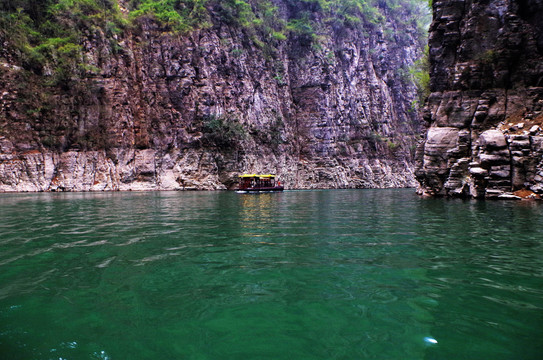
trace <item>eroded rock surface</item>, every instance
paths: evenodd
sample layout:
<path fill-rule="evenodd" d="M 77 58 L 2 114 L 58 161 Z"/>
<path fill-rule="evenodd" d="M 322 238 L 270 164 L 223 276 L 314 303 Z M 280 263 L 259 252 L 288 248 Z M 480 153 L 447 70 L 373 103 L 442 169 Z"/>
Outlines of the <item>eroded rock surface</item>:
<path fill-rule="evenodd" d="M 511 193 L 520 191 L 524 194 L 540 194 L 543 190 L 543 151 L 541 137 L 543 118 L 543 0 L 516 1 L 506 0 L 492 0 L 487 2 L 442 0 L 434 2 L 433 9 L 434 19 L 430 29 L 431 93 L 424 114 L 429 127 L 425 140 L 418 148 L 416 175 L 419 182 L 419 193 L 432 195 L 467 196 L 479 198 L 512 197 Z"/>
<path fill-rule="evenodd" d="M 244 29 L 213 20 L 212 27 L 182 35 L 167 32 L 145 17 L 135 30 L 116 35 L 114 43 L 98 28 L 90 29 L 82 44 L 89 77 L 72 84 L 67 88 L 46 86 L 47 68 L 42 75 L 33 74 L 10 62 L 10 54 L 0 51 L 0 191 L 62 191 L 227 189 L 234 185 L 239 173 L 269 172 L 278 174 L 287 188 L 357 188 L 414 186 L 413 163 L 415 139 L 421 128 L 417 113 L 411 106 L 417 95 L 415 85 L 405 76 L 399 76 L 399 68 L 405 73 L 421 55 L 423 35 L 414 22 L 394 23 L 387 17 L 382 23 L 369 26 L 364 30 L 338 24 L 323 28 L 316 43 L 292 32 L 285 41 L 277 41 L 271 54 Z M 276 1 L 281 19 L 288 20 L 294 11 L 311 11 L 293 8 L 293 2 Z M 298 1 L 296 6 L 314 6 Z"/>

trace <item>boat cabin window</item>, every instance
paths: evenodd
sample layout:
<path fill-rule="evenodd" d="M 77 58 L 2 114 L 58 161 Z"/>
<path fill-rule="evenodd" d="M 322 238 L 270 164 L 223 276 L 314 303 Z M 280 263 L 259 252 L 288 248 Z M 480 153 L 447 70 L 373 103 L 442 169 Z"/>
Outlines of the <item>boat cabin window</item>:
<path fill-rule="evenodd" d="M 274 187 L 275 185 L 275 179 L 272 177 L 261 177 L 257 176 L 255 177 L 245 177 L 241 178 L 240 187 L 240 189 L 257 188 Z"/>

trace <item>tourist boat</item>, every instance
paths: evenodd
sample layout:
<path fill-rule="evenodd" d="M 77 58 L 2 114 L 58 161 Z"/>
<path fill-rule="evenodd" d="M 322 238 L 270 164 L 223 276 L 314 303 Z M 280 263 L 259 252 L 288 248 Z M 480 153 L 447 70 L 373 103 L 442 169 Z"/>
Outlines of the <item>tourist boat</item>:
<path fill-rule="evenodd" d="M 239 176 L 240 180 L 239 187 L 237 190 L 238 193 L 247 193 L 270 192 L 276 192 L 285 190 L 280 181 L 275 180 L 275 175 L 267 174 L 244 174 Z"/>

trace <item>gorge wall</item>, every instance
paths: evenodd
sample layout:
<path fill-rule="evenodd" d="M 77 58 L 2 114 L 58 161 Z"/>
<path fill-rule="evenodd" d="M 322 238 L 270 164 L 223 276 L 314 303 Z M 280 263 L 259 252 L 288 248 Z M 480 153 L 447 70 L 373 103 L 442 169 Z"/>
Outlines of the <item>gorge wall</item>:
<path fill-rule="evenodd" d="M 429 34 L 431 90 L 424 116 L 429 126 L 424 142 L 418 147 L 416 175 L 420 184 L 418 192 L 422 194 L 483 198 L 501 198 L 539 197 L 543 190 L 543 0 L 495 0 L 483 1 L 435 0 L 433 6 L 433 20 Z"/>
<path fill-rule="evenodd" d="M 38 64 L 15 47 L 18 37 L 8 30 L 21 19 L 24 10 L 4 21 L 0 36 L 0 191 L 70 191 L 228 189 L 234 186 L 240 173 L 276 173 L 287 188 L 353 188 L 414 186 L 413 157 L 417 137 L 422 128 L 416 110 L 417 90 L 409 71 L 422 55 L 426 32 L 414 19 L 424 17 L 424 7 L 413 1 L 398 7 L 397 1 L 376 1 L 370 16 L 361 9 L 334 20 L 321 5 L 328 2 L 273 0 L 273 18 L 283 24 L 272 37 L 240 21 L 224 21 L 224 8 L 211 1 L 205 3 L 206 25 L 178 33 L 152 16 L 139 16 L 131 26 L 115 28 L 97 12 L 85 17 L 55 11 L 56 21 L 81 32 L 76 44 L 78 63 L 62 60 L 69 47 L 54 39 L 40 45 L 30 43 L 24 46 L 42 51 L 44 44 L 52 44 L 47 57 Z M 255 10 L 265 1 L 236 1 L 252 7 L 254 25 L 269 22 Z M 108 1 L 118 6 L 118 16 L 128 17 L 131 10 L 127 1 Z M 438 100 L 434 93 L 432 105 Z"/>

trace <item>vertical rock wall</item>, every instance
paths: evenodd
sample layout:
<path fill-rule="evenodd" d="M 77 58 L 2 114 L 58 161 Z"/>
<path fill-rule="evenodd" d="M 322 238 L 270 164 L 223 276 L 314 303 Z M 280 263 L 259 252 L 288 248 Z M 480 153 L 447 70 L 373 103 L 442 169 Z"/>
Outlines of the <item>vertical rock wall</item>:
<path fill-rule="evenodd" d="M 431 71 L 431 90 L 424 116 L 429 126 L 424 142 L 418 148 L 416 173 L 421 194 L 483 198 L 504 197 L 538 197 L 543 191 L 543 71 L 543 0 L 501 0 L 477 1 L 443 0 L 433 2 L 433 20 L 429 36 Z"/>
<path fill-rule="evenodd" d="M 268 53 L 242 28 L 217 22 L 210 28 L 181 35 L 166 32 L 153 21 L 143 18 L 135 30 L 115 37 L 115 44 L 98 28 L 89 29 L 83 42 L 85 61 L 92 75 L 67 89 L 46 86 L 47 75 L 32 74 L 9 61 L 9 53 L 0 58 L 0 93 L 2 104 L 0 123 L 0 191 L 64 191 L 226 189 L 234 186 L 240 172 L 276 172 L 288 188 L 349 188 L 414 186 L 413 151 L 421 123 L 411 105 L 418 94 L 410 78 L 399 76 L 399 69 L 406 71 L 421 55 L 424 35 L 412 20 L 400 24 L 389 19 L 364 29 L 342 25 L 323 27 L 316 43 L 296 34 L 290 34 L 288 40 L 275 43 L 273 53 Z M 293 10 L 290 2 L 277 1 L 280 17 L 288 19 Z"/>

